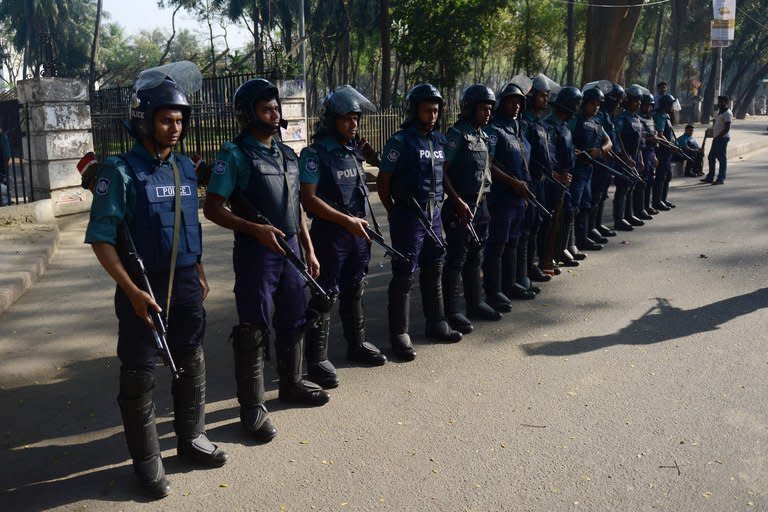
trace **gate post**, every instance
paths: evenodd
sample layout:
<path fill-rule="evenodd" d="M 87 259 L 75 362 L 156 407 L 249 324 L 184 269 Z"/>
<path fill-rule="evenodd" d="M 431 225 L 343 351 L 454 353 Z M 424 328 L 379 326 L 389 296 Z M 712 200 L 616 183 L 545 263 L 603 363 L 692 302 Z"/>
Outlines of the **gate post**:
<path fill-rule="evenodd" d="M 80 177 L 76 167 L 77 162 L 86 152 L 94 150 L 91 131 L 91 119 L 87 84 L 83 80 L 63 78 L 38 78 L 17 82 L 18 101 L 22 104 L 21 118 L 24 126 L 24 156 L 30 165 L 35 199 L 51 199 L 55 216 L 87 211 L 90 207 L 92 197 L 89 192 L 80 187 Z"/>

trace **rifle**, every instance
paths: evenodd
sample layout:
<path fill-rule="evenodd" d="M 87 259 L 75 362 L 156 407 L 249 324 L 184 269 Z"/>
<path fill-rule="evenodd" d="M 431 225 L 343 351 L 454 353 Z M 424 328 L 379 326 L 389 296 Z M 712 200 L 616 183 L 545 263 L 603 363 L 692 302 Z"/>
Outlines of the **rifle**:
<path fill-rule="evenodd" d="M 317 294 L 318 294 L 328 301 L 333 299 L 309 273 L 306 265 L 299 255 L 297 255 L 289 245 L 284 237 L 275 235 L 280 248 L 284 251 L 285 257 L 288 261 L 298 272 L 308 286 Z M 241 190 L 236 188 L 229 197 L 229 204 L 244 218 L 249 221 L 274 227 L 271 221 L 250 203 Z M 207 184 L 210 178 L 211 172 L 211 167 L 196 154 L 192 159 L 195 165 L 195 171 L 198 178 L 198 182 L 203 185 Z"/>
<path fill-rule="evenodd" d="M 123 220 L 117 228 L 117 242 L 116 246 L 120 259 L 134 283 L 143 291 L 150 295 L 154 302 L 155 297 L 142 259 L 136 248 L 134 241 L 127 224 Z M 160 312 L 150 308 L 149 312 L 154 328 L 152 332 L 156 347 L 160 351 L 165 362 L 169 368 L 174 380 L 179 379 L 184 370 L 177 368 L 166 339 L 167 330 L 165 322 Z M 96 161 L 94 152 L 89 152 L 81 158 L 77 165 L 78 170 L 81 175 L 81 184 L 83 188 L 93 191 L 100 168 L 107 166 Z"/>
<path fill-rule="evenodd" d="M 621 165 L 620 166 L 624 169 L 625 173 L 627 179 L 636 183 L 643 183 L 644 181 L 640 175 L 635 167 L 629 164 L 620 156 L 611 150 L 609 150 L 608 155 Z"/>
<path fill-rule="evenodd" d="M 682 149 L 666 140 L 665 139 L 657 138 L 657 143 L 661 146 L 667 149 L 676 153 L 684 159 L 690 162 L 693 162 L 693 159 L 686 155 Z"/>
<path fill-rule="evenodd" d="M 593 166 L 597 166 L 605 170 L 610 174 L 614 176 L 619 177 L 623 179 L 637 183 L 643 183 L 644 181 L 640 177 L 635 175 L 622 172 L 601 162 L 596 160 L 587 152 L 583 152 L 578 155 L 578 157 L 583 159 Z"/>
<path fill-rule="evenodd" d="M 431 219 L 428 219 L 426 213 L 421 208 L 415 198 L 411 197 L 409 203 L 415 211 L 417 220 L 425 230 L 427 235 L 440 250 L 444 252 L 446 251 L 446 247 L 444 243 L 436 233 L 432 227 Z"/>
<path fill-rule="evenodd" d="M 382 248 L 386 256 L 403 261 L 407 261 L 407 258 L 401 253 L 388 244 L 382 234 L 376 230 L 366 226 L 364 229 L 366 233 L 372 241 Z M 347 208 L 335 203 L 328 203 L 334 208 L 347 215 L 352 215 Z"/>

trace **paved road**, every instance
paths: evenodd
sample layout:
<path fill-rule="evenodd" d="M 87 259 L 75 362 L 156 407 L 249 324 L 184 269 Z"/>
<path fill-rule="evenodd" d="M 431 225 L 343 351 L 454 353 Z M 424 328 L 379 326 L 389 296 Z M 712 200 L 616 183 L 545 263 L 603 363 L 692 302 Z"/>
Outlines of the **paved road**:
<path fill-rule="evenodd" d="M 62 226 L 60 249 L 45 276 L 0 319 L 0 408 L 3 412 L 0 490 L 1 510 L 344 510 L 668 511 L 768 511 L 768 417 L 765 380 L 768 289 L 764 263 L 768 254 L 768 149 L 733 164 L 726 186 L 714 187 L 677 179 L 671 196 L 679 208 L 656 218 L 645 228 L 613 240 L 605 251 L 591 255 L 584 265 L 550 282 L 536 301 L 520 304 L 502 322 L 484 325 L 460 344 L 447 346 L 419 343 L 417 361 L 371 369 L 341 367 L 341 385 L 327 406 L 317 409 L 284 409 L 276 401 L 275 382 L 269 382 L 268 405 L 280 434 L 270 445 L 254 446 L 240 435 L 233 392 L 231 350 L 225 339 L 233 322 L 232 274 L 228 266 L 230 235 L 206 224 L 206 260 L 213 289 L 208 305 L 209 435 L 231 452 L 231 463 L 218 470 L 190 471 L 176 461 L 165 374 L 158 397 L 162 443 L 174 493 L 154 507 L 137 500 L 119 423 L 111 284 L 82 243 L 83 218 L 75 218 Z M 369 335 L 374 342 L 384 345 L 387 269 L 374 264 L 367 297 Z M 415 320 L 412 332 L 421 333 L 424 322 Z M 333 355 L 341 362 L 342 346 L 338 342 Z"/>

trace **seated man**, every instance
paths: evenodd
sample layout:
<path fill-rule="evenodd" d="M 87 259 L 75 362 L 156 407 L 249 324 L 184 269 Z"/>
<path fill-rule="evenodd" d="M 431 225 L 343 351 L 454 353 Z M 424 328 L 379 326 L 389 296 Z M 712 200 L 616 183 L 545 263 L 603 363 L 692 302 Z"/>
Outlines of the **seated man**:
<path fill-rule="evenodd" d="M 690 124 L 686 124 L 684 134 L 677 139 L 677 144 L 693 161 L 686 161 L 684 175 L 688 177 L 703 176 L 703 149 L 693 136 L 694 126 Z"/>

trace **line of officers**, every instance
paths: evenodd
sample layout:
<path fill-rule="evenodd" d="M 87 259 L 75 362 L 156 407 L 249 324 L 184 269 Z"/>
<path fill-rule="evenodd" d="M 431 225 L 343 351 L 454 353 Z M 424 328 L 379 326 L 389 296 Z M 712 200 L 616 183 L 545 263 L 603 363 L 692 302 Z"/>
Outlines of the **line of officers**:
<path fill-rule="evenodd" d="M 416 357 L 409 326 L 410 292 L 418 275 L 427 338 L 438 342 L 457 343 L 480 321 L 499 321 L 516 300 L 532 300 L 541 289 L 534 283 L 548 281 L 563 266 L 577 266 L 587 251 L 600 249 L 617 230 L 630 231 L 659 211 L 673 207 L 667 199 L 672 153 L 656 141 L 673 138 L 669 116 L 675 98 L 663 95 L 655 109 L 653 95 L 639 87 L 600 82 L 584 88 L 562 87 L 540 74 L 532 79 L 518 76 L 496 93 L 482 84 L 469 85 L 460 96 L 460 117 L 445 135 L 437 129 L 444 103 L 440 90 L 427 83 L 415 85 L 407 95 L 407 118 L 378 155 L 358 132 L 361 117 L 375 107 L 352 86 L 339 86 L 325 98 L 313 142 L 298 155 L 279 139 L 282 117 L 278 88 L 265 79 L 248 80 L 235 93 L 234 106 L 241 133 L 231 142 L 225 143 L 211 167 L 203 214 L 215 224 L 234 231 L 234 291 L 238 322 L 232 329 L 235 377 L 241 424 L 249 437 L 267 443 L 277 434 L 265 408 L 264 361 L 270 335 L 274 334 L 280 401 L 308 406 L 324 405 L 339 381 L 328 352 L 331 311 L 337 301 L 348 361 L 369 366 L 385 365 L 387 357 L 366 338 L 363 298 L 371 253 L 371 237 L 383 235 L 372 207 L 362 163 L 378 165 L 377 192 L 387 214 L 392 248 L 392 276 L 388 289 L 388 326 L 391 357 L 408 362 Z M 191 108 L 183 91 L 169 78 L 134 94 L 129 125 L 136 142 L 130 152 L 109 158 L 99 175 L 86 236 L 102 265 L 116 281 L 115 308 L 119 323 L 118 356 L 121 361 L 119 403 L 134 470 L 147 494 L 158 499 L 171 492 L 161 459 L 152 399 L 158 356 L 152 340 L 150 308 L 168 315 L 168 344 L 183 373 L 172 385 L 179 460 L 198 466 L 221 467 L 229 456 L 205 434 L 205 364 L 201 345 L 206 323 L 203 301 L 209 290 L 202 262 L 202 235 L 198 214 L 196 165 L 174 150 L 187 132 Z M 117 226 L 126 222 L 150 276 L 158 302 L 131 282 L 115 250 Z M 308 297 L 302 275 L 286 260 L 281 240 L 303 257 L 308 271 L 329 294 Z M 603 210 L 612 176 L 608 168 L 630 167 L 634 176 L 616 174 L 612 230 L 603 224 Z M 236 194 L 257 208 L 268 222 L 255 222 L 228 201 Z M 171 265 L 175 222 L 180 222 L 175 265 Z"/>

